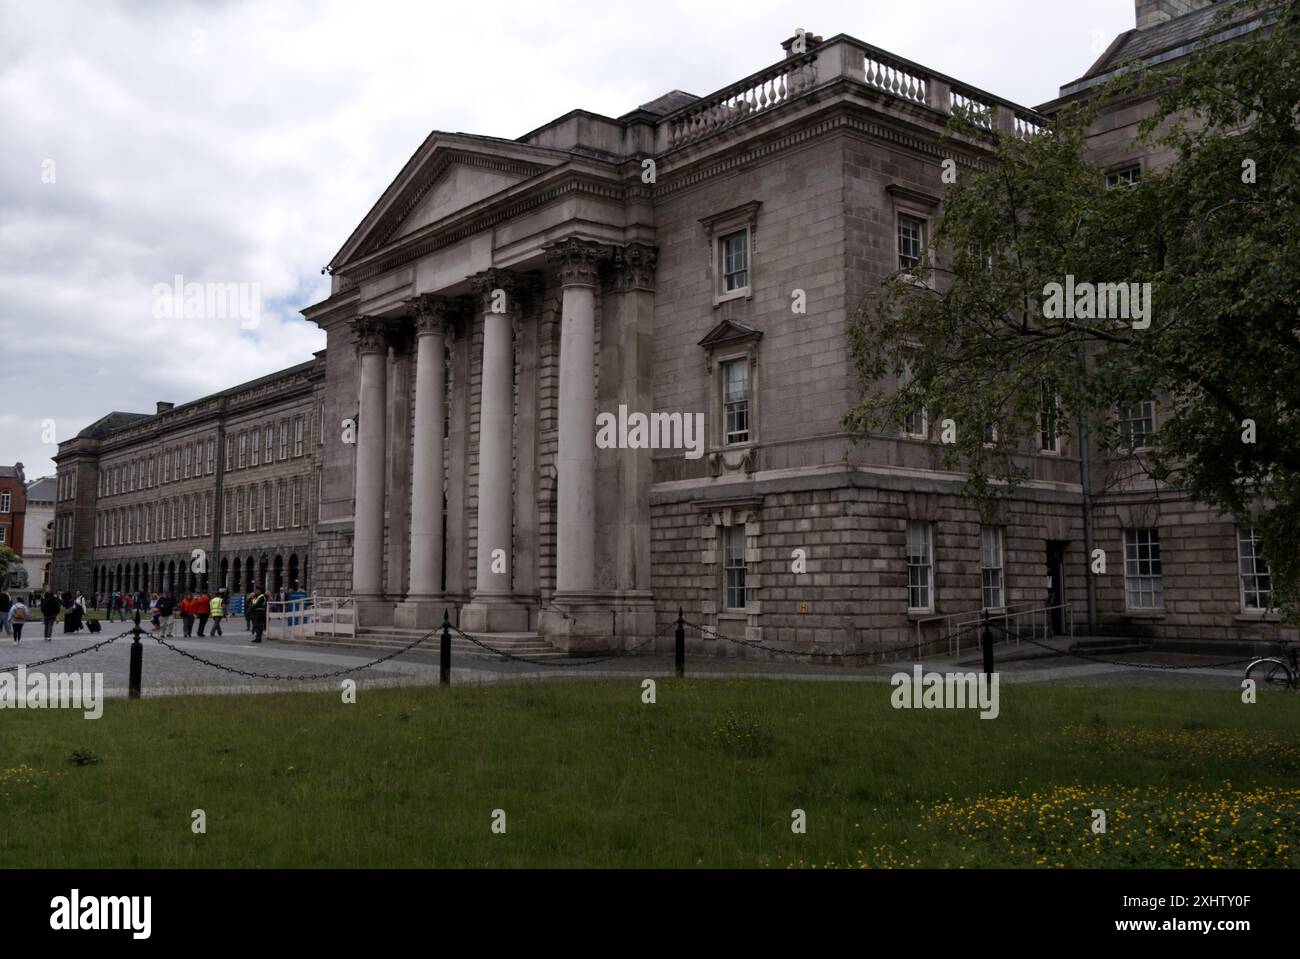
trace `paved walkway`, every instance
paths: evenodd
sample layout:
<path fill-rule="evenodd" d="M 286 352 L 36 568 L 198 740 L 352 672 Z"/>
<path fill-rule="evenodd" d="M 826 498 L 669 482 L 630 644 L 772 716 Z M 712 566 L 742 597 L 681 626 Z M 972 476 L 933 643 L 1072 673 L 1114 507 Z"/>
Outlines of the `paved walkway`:
<path fill-rule="evenodd" d="M 281 676 L 277 679 L 249 677 L 200 663 L 164 647 L 147 636 L 143 640 L 143 694 L 147 696 L 291 690 L 338 690 L 344 677 L 355 679 L 360 688 L 438 683 L 437 637 L 431 637 L 428 651 L 416 650 L 361 670 L 387 651 L 348 647 L 331 647 L 270 641 L 255 646 L 240 620 L 235 620 L 224 636 L 170 640 L 181 650 L 237 670 Z M 1236 657 L 1152 652 L 1112 654 L 1101 664 L 1026 647 L 997 651 L 1007 658 L 997 664 L 1002 682 L 1097 687 L 1118 687 L 1236 689 L 1240 686 L 1245 664 L 1206 666 Z M 528 681 L 580 680 L 589 677 L 637 679 L 672 675 L 675 667 L 670 655 L 633 655 L 583 666 L 540 665 L 460 656 L 453 661 L 452 684 Z M 692 656 L 687 661 L 688 677 L 758 676 L 767 678 L 851 682 L 887 682 L 896 671 L 911 672 L 913 661 L 847 667 L 803 664 L 790 658 L 778 661 Z M 51 642 L 44 642 L 39 622 L 29 625 L 21 645 L 0 637 L 0 670 L 91 646 L 95 642 L 125 632 L 129 624 L 105 624 L 103 633 L 68 636 L 57 630 Z M 103 672 L 106 696 L 127 695 L 130 636 L 124 636 L 106 647 L 39 668 L 43 672 Z M 926 671 L 972 671 L 980 668 L 966 653 L 959 659 L 938 657 L 922 660 Z M 293 679 L 337 670 L 359 670 L 335 678 Z M 1195 668 L 1163 669 L 1137 668 L 1131 662 Z"/>

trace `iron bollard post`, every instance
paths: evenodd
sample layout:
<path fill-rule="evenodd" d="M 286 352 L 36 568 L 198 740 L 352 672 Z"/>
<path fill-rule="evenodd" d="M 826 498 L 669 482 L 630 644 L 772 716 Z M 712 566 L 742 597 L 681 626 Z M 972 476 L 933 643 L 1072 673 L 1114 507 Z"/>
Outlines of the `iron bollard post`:
<path fill-rule="evenodd" d="M 440 649 L 440 686 L 449 686 L 451 681 L 451 629 L 448 610 L 444 610 L 444 621 L 441 628 Z"/>
<path fill-rule="evenodd" d="M 982 640 L 983 665 L 985 676 L 991 676 L 994 670 L 993 637 L 987 611 L 984 612 L 984 623 L 981 640 Z"/>
<path fill-rule="evenodd" d="M 140 641 L 141 630 L 140 625 L 140 613 L 137 609 L 134 615 L 133 640 L 130 648 L 129 669 L 129 698 L 138 699 L 141 695 L 142 667 L 142 645 Z"/>
<path fill-rule="evenodd" d="M 680 678 L 685 676 L 685 631 L 683 613 L 680 606 L 675 635 L 675 661 L 676 675 Z"/>

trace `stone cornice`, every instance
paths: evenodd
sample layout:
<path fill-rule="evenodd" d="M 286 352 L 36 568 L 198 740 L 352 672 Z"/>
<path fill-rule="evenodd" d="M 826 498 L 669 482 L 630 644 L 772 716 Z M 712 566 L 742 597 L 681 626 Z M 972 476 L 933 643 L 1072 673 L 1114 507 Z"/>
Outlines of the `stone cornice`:
<path fill-rule="evenodd" d="M 433 224 L 398 240 L 392 248 L 368 255 L 355 265 L 337 273 L 345 289 L 381 274 L 539 208 L 574 195 L 594 197 L 622 204 L 627 199 L 627 188 L 616 179 L 567 169 L 531 185 L 525 190 L 489 203 L 489 205 L 452 215 L 450 221 Z"/>
<path fill-rule="evenodd" d="M 557 271 L 561 286 L 581 285 L 594 287 L 597 283 L 599 272 L 603 264 L 612 259 L 613 251 L 606 245 L 574 237 L 570 237 L 544 247 L 548 263 Z"/>

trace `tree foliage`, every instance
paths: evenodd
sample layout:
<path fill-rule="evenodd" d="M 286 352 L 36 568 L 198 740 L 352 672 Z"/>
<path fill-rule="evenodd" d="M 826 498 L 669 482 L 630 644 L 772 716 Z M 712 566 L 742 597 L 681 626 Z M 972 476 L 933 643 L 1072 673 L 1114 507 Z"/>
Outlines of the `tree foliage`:
<path fill-rule="evenodd" d="M 890 277 L 863 304 L 850 328 L 850 350 L 861 384 L 859 400 L 845 415 L 845 426 L 857 434 L 896 433 L 906 411 L 921 408 L 957 424 L 957 441 L 943 448 L 949 465 L 965 471 L 967 497 L 986 507 L 1012 493 L 1027 476 L 1047 399 L 1059 397 L 1055 427 L 1067 437 L 1087 428 L 1093 448 L 1110 466 L 1106 482 L 1144 484 L 1164 496 L 1186 494 L 1261 530 L 1278 603 L 1295 615 L 1300 568 L 1300 387 L 1300 0 L 1256 6 L 1272 25 L 1229 42 L 1204 46 L 1176 65 L 1123 71 L 1085 104 L 1063 110 L 1044 133 L 1027 138 L 978 130 L 969 117 L 953 117 L 951 136 L 985 136 L 993 154 L 983 169 L 963 169 L 947 194 L 922 267 Z M 1147 102 L 1154 107 L 1138 132 L 1151 151 L 1170 160 L 1129 185 L 1107 189 L 1104 171 L 1089 161 L 1086 134 L 1104 106 Z M 1058 316 L 1048 307 L 1048 286 L 1067 279 L 1096 284 L 1151 284 L 1149 327 L 1131 317 Z M 1160 407 L 1160 427 L 1141 453 L 1120 427 L 1119 407 L 1153 397 Z M 1254 442 L 1245 442 L 1247 420 L 1254 422 Z"/>

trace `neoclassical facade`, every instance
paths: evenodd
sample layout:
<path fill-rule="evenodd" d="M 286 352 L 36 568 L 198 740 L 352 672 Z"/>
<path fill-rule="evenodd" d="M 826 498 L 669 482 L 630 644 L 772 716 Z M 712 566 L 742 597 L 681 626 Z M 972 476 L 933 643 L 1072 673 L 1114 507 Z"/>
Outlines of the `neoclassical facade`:
<path fill-rule="evenodd" d="M 1137 0 L 1138 29 L 1122 35 L 1088 75 L 1037 112 L 845 35 L 787 37 L 779 61 L 706 97 L 675 90 L 614 119 L 577 109 L 517 139 L 432 132 L 330 261 L 330 295 L 302 312 L 327 334 L 328 348 L 260 401 L 301 404 L 313 439 L 303 474 L 313 494 L 298 536 L 307 589 L 355 599 L 362 630 L 427 630 L 448 615 L 464 629 L 488 633 L 536 632 L 564 650 L 621 647 L 669 629 L 678 611 L 723 635 L 812 651 L 853 652 L 941 640 L 951 624 L 991 611 L 1044 610 L 1051 629 L 1085 628 L 1089 521 L 1113 571 L 1095 583 L 1097 630 L 1169 638 L 1264 640 L 1278 635 L 1254 535 L 1173 492 L 1106 485 L 1116 465 L 1095 459 L 1085 478 L 1079 441 L 1043 410 L 1040 434 L 1022 449 L 1030 478 L 994 517 L 982 516 L 958 494 L 965 477 L 944 468 L 937 427 L 920 410 L 896 433 L 854 441 L 840 421 L 859 393 L 845 332 L 868 292 L 920 256 L 941 213 L 946 169 L 978 170 L 990 163 L 991 135 L 953 136 L 945 127 L 954 109 L 976 110 L 988 131 L 1027 136 L 1129 52 L 1166 63 L 1204 27 L 1204 0 Z M 159 414 L 148 424 L 123 415 L 60 449 L 59 479 L 72 490 L 61 526 L 88 537 L 56 546 L 55 584 L 115 565 L 135 544 L 94 545 L 95 476 L 130 436 L 158 443 L 209 423 L 226 438 L 234 408 L 210 420 Z M 1135 155 L 1123 132 L 1146 105 L 1124 104 L 1105 114 L 1091 148 L 1109 164 L 1164 162 Z M 239 462 L 213 481 L 214 508 L 242 515 Z M 209 536 L 220 559 L 251 556 L 239 538 L 268 532 L 259 512 L 258 531 Z M 1139 406 L 1133 429 L 1156 429 L 1159 409 Z"/>

